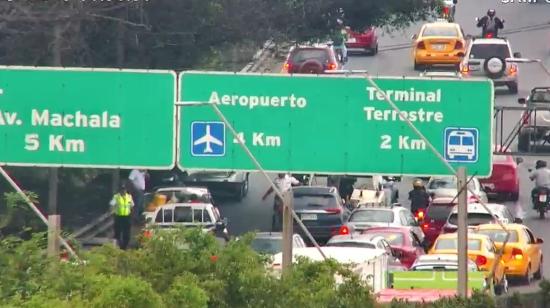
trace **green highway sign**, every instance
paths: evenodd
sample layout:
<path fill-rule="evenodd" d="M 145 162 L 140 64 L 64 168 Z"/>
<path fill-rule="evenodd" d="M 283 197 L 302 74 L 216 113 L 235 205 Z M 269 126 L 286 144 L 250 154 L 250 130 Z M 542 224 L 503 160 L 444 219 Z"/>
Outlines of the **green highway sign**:
<path fill-rule="evenodd" d="M 175 151 L 175 122 L 176 76 L 174 72 L 164 71 L 90 69 L 78 68 L 71 69 L 22 67 L 0 67 L 0 164 L 30 166 L 58 166 L 77 167 L 169 169 L 173 167 Z"/>
<path fill-rule="evenodd" d="M 487 79 L 438 79 L 378 77 L 373 80 L 397 106 L 401 112 L 394 111 L 382 94 L 369 84 L 368 80 L 360 76 L 306 76 L 189 72 L 180 74 L 179 102 L 207 102 L 217 105 L 264 168 L 269 171 L 287 171 L 301 173 L 366 175 L 371 174 L 432 175 L 447 175 L 451 173 L 403 119 L 408 118 L 453 167 L 466 166 L 470 175 L 489 176 L 492 169 L 492 130 L 494 95 L 493 82 Z M 209 105 L 180 107 L 178 165 L 183 169 L 226 170 L 255 170 L 254 165 L 228 129 Z"/>

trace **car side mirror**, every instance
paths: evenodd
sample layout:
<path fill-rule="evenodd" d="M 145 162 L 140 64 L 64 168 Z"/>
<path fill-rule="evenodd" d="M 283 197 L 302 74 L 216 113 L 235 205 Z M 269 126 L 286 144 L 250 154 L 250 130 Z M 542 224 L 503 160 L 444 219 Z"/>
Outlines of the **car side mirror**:
<path fill-rule="evenodd" d="M 514 58 L 521 58 L 522 56 L 520 52 L 514 52 L 513 55 Z"/>
<path fill-rule="evenodd" d="M 526 99 L 524 98 L 519 98 L 518 101 L 518 103 L 523 105 L 526 104 Z"/>
<path fill-rule="evenodd" d="M 521 157 L 517 157 L 516 160 L 516 164 L 518 164 L 518 165 L 524 162 L 523 158 Z"/>
<path fill-rule="evenodd" d="M 419 37 L 417 36 L 419 35 L 415 34 L 411 36 L 411 40 L 415 40 Z"/>
<path fill-rule="evenodd" d="M 514 221 L 514 223 L 518 224 L 522 224 L 523 222 L 524 221 L 520 218 L 515 218 Z"/>
<path fill-rule="evenodd" d="M 537 244 L 543 244 L 544 242 L 544 240 L 540 238 L 537 238 L 536 241 Z"/>
<path fill-rule="evenodd" d="M 460 52 L 456 55 L 461 58 L 465 57 L 465 54 L 462 52 Z"/>

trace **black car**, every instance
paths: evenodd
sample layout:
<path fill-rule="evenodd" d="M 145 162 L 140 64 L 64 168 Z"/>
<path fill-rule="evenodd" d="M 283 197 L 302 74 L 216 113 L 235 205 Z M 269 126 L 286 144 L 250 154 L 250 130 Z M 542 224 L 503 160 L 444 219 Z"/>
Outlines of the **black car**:
<path fill-rule="evenodd" d="M 344 224 L 350 213 L 349 209 L 345 207 L 337 189 L 334 187 L 312 186 L 301 186 L 293 188 L 293 205 L 296 213 L 317 242 L 324 243 L 339 231 L 340 227 Z M 294 226 L 295 232 L 301 235 L 307 242 L 309 239 L 295 221 Z"/>
<path fill-rule="evenodd" d="M 240 200 L 244 198 L 248 192 L 249 184 L 249 173 L 241 172 L 235 172 L 227 171 L 229 172 L 209 171 L 200 171 L 196 172 L 189 172 L 187 177 L 183 178 L 183 185 L 207 187 L 214 198 L 219 197 L 231 197 Z"/>

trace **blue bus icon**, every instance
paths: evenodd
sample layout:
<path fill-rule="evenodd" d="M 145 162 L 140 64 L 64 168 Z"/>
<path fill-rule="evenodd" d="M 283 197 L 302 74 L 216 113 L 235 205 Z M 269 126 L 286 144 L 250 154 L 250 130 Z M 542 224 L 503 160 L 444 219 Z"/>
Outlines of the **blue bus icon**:
<path fill-rule="evenodd" d="M 445 160 L 452 162 L 476 162 L 478 155 L 478 133 L 477 129 L 471 128 L 445 128 Z"/>

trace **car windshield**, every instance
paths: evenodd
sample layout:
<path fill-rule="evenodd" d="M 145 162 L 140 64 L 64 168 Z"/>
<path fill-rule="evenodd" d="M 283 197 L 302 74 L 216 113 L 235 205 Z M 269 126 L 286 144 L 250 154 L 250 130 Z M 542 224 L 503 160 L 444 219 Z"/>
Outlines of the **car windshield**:
<path fill-rule="evenodd" d="M 423 37 L 438 36 L 452 37 L 456 37 L 458 36 L 458 32 L 456 28 L 454 27 L 433 26 L 430 26 L 425 28 L 422 34 Z"/>
<path fill-rule="evenodd" d="M 354 212 L 351 216 L 349 220 L 351 222 L 362 222 L 369 223 L 367 222 L 380 223 L 392 223 L 394 220 L 394 213 L 389 210 L 367 209 L 369 210 L 362 210 Z"/>
<path fill-rule="evenodd" d="M 259 253 L 267 254 L 271 254 L 273 255 L 278 253 L 282 251 L 282 239 L 274 238 L 257 238 L 252 241 L 251 245 L 252 249 Z"/>
<path fill-rule="evenodd" d="M 468 213 L 467 220 L 469 226 L 476 226 L 481 224 L 485 224 L 493 222 L 494 220 L 491 214 L 487 213 Z M 457 225 L 458 221 L 457 213 L 454 213 L 449 216 L 449 220 L 448 221 L 450 224 Z"/>
<path fill-rule="evenodd" d="M 318 209 L 333 208 L 338 207 L 336 199 L 333 195 L 327 194 L 303 194 L 295 193 L 293 201 L 294 208 L 297 210 L 309 209 L 313 209 L 320 208 Z"/>
<path fill-rule="evenodd" d="M 385 239 L 391 246 L 404 246 L 404 237 L 402 233 L 392 232 L 376 232 L 368 231 L 364 234 L 367 234 L 373 238 L 377 237 L 381 237 Z"/>
<path fill-rule="evenodd" d="M 167 202 L 172 203 L 190 203 L 194 202 L 207 203 L 211 203 L 210 196 L 207 194 L 195 194 L 188 191 L 174 190 L 172 191 L 162 191 L 154 193 L 157 197 L 163 195 Z"/>
<path fill-rule="evenodd" d="M 487 59 L 493 57 L 498 57 L 502 59 L 510 58 L 510 54 L 508 46 L 505 44 L 474 44 L 471 49 L 470 54 L 470 58 L 475 59 Z"/>
<path fill-rule="evenodd" d="M 550 91 L 536 91 L 531 95 L 530 100 L 532 102 L 538 102 L 549 103 L 550 101 Z"/>
<path fill-rule="evenodd" d="M 506 238 L 507 233 L 503 230 L 495 229 L 487 230 L 489 229 L 485 229 L 483 230 L 478 230 L 477 233 L 481 234 L 486 235 L 490 238 L 495 242 L 500 243 L 504 242 Z M 509 230 L 510 234 L 508 241 L 509 242 L 517 242 L 518 240 L 518 236 L 517 231 L 513 230 Z"/>
<path fill-rule="evenodd" d="M 453 208 L 453 204 L 447 205 L 444 204 L 440 205 L 435 205 L 431 204 L 427 209 L 427 211 L 426 216 L 432 219 L 437 220 L 446 220 L 451 212 Z"/>
<path fill-rule="evenodd" d="M 446 238 L 442 239 L 438 239 L 435 245 L 435 250 L 456 250 L 457 248 L 457 239 L 455 238 Z M 468 250 L 472 250 L 477 251 L 481 250 L 481 241 L 476 239 L 469 239 L 468 242 Z"/>
<path fill-rule="evenodd" d="M 329 242 L 325 245 L 327 246 L 336 247 L 348 247 L 365 248 L 374 249 L 376 248 L 374 244 L 370 243 L 355 241 L 339 241 L 337 242 Z"/>
<path fill-rule="evenodd" d="M 457 185 L 456 178 L 454 177 L 449 177 L 447 178 L 438 178 L 431 180 L 428 186 L 428 189 L 432 190 L 439 189 L 457 189 Z M 473 181 L 469 181 L 468 186 L 469 189 L 473 190 L 475 189 L 475 185 Z"/>
<path fill-rule="evenodd" d="M 292 54 L 291 58 L 291 62 L 294 63 L 302 63 L 308 60 L 316 60 L 322 63 L 325 63 L 328 59 L 328 55 L 326 50 L 322 49 L 299 49 Z"/>

